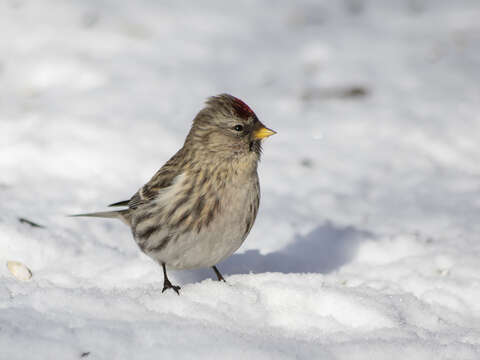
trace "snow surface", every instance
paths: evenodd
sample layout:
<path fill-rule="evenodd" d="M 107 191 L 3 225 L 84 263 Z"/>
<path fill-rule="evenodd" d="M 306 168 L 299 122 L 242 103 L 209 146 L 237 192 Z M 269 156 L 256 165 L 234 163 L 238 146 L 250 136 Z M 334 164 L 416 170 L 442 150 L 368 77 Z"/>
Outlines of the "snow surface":
<path fill-rule="evenodd" d="M 421 0 L 265 1 L 113 1 L 3 0 L 0 9 L 0 359 L 295 359 L 480 359 L 480 86 L 480 6 L 478 1 Z M 211 269 L 170 273 L 173 280 L 183 286 L 180 298 L 171 291 L 163 294 L 161 269 L 137 249 L 126 226 L 116 221 L 68 218 L 65 214 L 103 210 L 107 204 L 128 198 L 180 147 L 193 118 L 207 96 L 227 91 L 247 101 L 265 124 L 279 132 L 266 142 L 260 170 L 263 197 L 257 222 L 242 249 L 218 267 L 227 277 L 227 284 L 213 282 Z M 22 261 L 34 274 L 30 281 L 20 282 L 8 272 L 6 261 Z M 44 226 L 40 228 L 18 220 L 22 217 Z"/>

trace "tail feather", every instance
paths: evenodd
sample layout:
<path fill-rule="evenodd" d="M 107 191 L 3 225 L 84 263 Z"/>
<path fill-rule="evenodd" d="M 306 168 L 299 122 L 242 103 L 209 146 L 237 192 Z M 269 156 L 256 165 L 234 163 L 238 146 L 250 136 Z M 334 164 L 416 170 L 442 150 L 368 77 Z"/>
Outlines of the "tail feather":
<path fill-rule="evenodd" d="M 88 213 L 69 215 L 72 217 L 90 217 L 109 218 L 115 218 L 119 219 L 128 225 L 130 225 L 130 220 L 129 211 L 128 209 L 126 210 L 112 211 L 96 212 L 92 213 Z"/>

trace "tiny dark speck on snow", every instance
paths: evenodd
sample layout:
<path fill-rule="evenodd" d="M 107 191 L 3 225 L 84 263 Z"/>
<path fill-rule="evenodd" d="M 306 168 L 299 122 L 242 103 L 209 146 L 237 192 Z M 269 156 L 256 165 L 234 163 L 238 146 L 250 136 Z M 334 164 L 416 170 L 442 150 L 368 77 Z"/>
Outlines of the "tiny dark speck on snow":
<path fill-rule="evenodd" d="M 45 228 L 45 226 L 38 224 L 32 221 L 22 217 L 18 218 L 18 219 L 20 223 L 24 223 L 29 225 L 33 227 L 41 228 Z"/>

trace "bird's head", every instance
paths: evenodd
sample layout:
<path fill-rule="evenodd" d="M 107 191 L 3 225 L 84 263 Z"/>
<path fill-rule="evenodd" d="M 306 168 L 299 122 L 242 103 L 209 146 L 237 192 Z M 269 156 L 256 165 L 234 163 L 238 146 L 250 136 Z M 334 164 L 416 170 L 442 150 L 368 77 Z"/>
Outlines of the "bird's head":
<path fill-rule="evenodd" d="M 237 98 L 227 94 L 220 95 L 211 97 L 207 100 L 205 108 L 200 111 L 193 121 L 192 128 L 187 138 L 192 147 L 206 151 L 213 154 L 217 153 L 226 157 L 235 157 L 249 155 L 253 155 L 258 159 L 261 153 L 261 141 L 263 139 L 276 133 L 276 132 L 264 126 L 259 120 L 254 112 L 244 102 Z"/>

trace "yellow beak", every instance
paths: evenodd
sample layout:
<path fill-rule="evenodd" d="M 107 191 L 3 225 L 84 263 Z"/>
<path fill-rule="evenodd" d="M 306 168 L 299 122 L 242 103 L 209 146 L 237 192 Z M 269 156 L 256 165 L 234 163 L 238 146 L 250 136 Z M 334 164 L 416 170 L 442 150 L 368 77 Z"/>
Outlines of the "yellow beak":
<path fill-rule="evenodd" d="M 253 132 L 253 136 L 255 140 L 259 140 L 270 136 L 276 134 L 276 132 L 272 130 L 265 127 L 266 126 L 261 125 L 259 128 L 254 130 Z"/>

